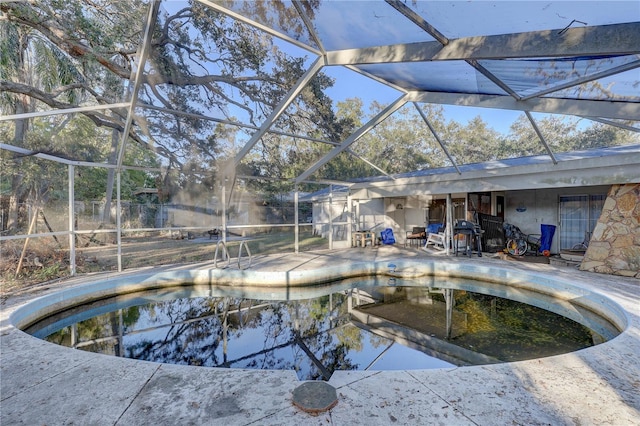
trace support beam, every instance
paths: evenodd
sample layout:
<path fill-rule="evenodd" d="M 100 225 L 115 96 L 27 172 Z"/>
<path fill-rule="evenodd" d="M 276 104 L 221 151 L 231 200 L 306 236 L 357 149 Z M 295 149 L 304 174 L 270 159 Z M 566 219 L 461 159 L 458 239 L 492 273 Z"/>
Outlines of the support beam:
<path fill-rule="evenodd" d="M 484 36 L 468 37 L 448 40 L 445 44 L 438 41 L 432 41 L 332 51 L 327 53 L 327 65 L 347 65 L 458 60 L 510 59 L 625 55 L 640 54 L 640 22 L 627 23 L 589 27 L 569 28 L 560 35 L 558 30 L 551 30 Z"/>
<path fill-rule="evenodd" d="M 425 114 L 416 102 L 414 102 L 414 105 L 418 111 L 421 116 L 423 120 L 430 130 L 443 151 L 458 173 L 461 174 L 461 171 L 458 166 L 456 162 L 450 154 L 448 150 L 444 144 L 441 140 L 435 129 L 430 122 Z"/>
<path fill-rule="evenodd" d="M 302 42 L 268 26 L 252 20 L 242 15 L 224 7 L 211 0 L 196 0 L 199 2 L 209 7 L 234 19 L 254 27 L 270 35 L 295 45 L 316 55 L 321 55 L 322 53 L 316 49 Z"/>
<path fill-rule="evenodd" d="M 295 185 L 294 196 L 294 251 L 297 255 L 299 252 L 299 195 L 299 190 L 298 185 Z"/>
<path fill-rule="evenodd" d="M 626 130 L 638 133 L 640 133 L 640 128 L 609 120 L 599 118 L 595 117 L 583 117 L 583 118 L 616 127 Z"/>
<path fill-rule="evenodd" d="M 328 204 L 329 226 L 329 230 L 328 237 L 329 249 L 333 251 L 333 209 L 332 211 L 333 203 L 333 185 L 329 185 L 329 200 Z"/>
<path fill-rule="evenodd" d="M 557 160 L 553 152 L 547 143 L 546 140 L 540 130 L 532 116 L 528 111 L 524 111 L 538 137 L 545 148 L 545 149 L 551 158 L 554 164 L 557 164 Z"/>
<path fill-rule="evenodd" d="M 415 101 L 438 104 L 476 107 L 535 112 L 592 117 L 631 120 L 637 121 L 640 116 L 640 103 L 604 100 L 591 100 L 556 98 L 549 97 L 532 99 L 525 101 L 518 101 L 509 96 L 503 95 L 482 95 L 470 93 L 455 93 L 433 92 L 423 91 L 425 92 L 416 92 Z"/>
<path fill-rule="evenodd" d="M 453 217 L 453 208 L 452 197 L 451 193 L 447 193 L 446 198 L 446 209 L 445 220 L 446 224 L 445 229 L 445 254 L 448 256 L 450 253 L 450 247 L 455 249 L 454 245 L 456 242 L 453 238 L 453 228 L 454 224 Z"/>
<path fill-rule="evenodd" d="M 430 35 L 442 45 L 446 45 L 449 43 L 449 39 L 441 33 L 421 16 L 415 12 L 402 1 L 396 0 L 386 0 L 387 3 L 412 22 L 418 26 Z"/>
<path fill-rule="evenodd" d="M 381 173 L 386 176 L 392 179 L 396 179 L 395 178 L 385 171 L 371 162 L 365 158 L 356 153 L 352 150 L 350 149 L 346 149 L 345 152 L 364 162 L 368 165 Z"/>
<path fill-rule="evenodd" d="M 293 0 L 293 5 L 303 21 L 309 34 L 313 41 L 320 50 L 321 54 L 324 55 L 326 51 L 321 40 L 316 31 L 313 23 L 308 16 L 304 9 L 303 4 L 301 0 Z"/>
<path fill-rule="evenodd" d="M 130 106 L 130 102 L 124 102 L 120 103 L 108 104 L 100 105 L 82 106 L 71 108 L 42 111 L 10 115 L 6 115 L 0 116 L 0 122 L 5 121 L 9 121 L 57 115 L 72 114 L 110 109 L 118 109 Z"/>
<path fill-rule="evenodd" d="M 317 179 L 319 180 L 310 181 L 312 180 L 307 180 L 299 182 L 300 183 L 315 184 L 332 185 L 348 187 L 355 185 L 355 183 L 353 182 L 342 181 L 329 179 Z"/>
<path fill-rule="evenodd" d="M 141 49 L 139 55 L 139 59 L 137 68 L 135 72 L 135 77 L 133 87 L 131 90 L 131 98 L 124 127 L 116 164 L 121 168 L 133 118 L 134 112 L 138 97 L 138 93 L 144 73 L 144 69 L 150 48 L 152 35 L 156 24 L 161 1 L 152 1 L 149 6 L 149 12 L 147 16 Z"/>
<path fill-rule="evenodd" d="M 296 183 L 299 183 L 305 180 L 325 164 L 337 156 L 341 152 L 347 149 L 352 144 L 369 131 L 408 102 L 413 100 L 413 95 L 409 93 L 402 96 L 384 109 L 377 115 L 350 136 L 338 146 L 334 148 L 295 179 Z"/>
<path fill-rule="evenodd" d="M 68 191 L 69 229 L 69 258 L 70 276 L 76 276 L 76 237 L 75 233 L 76 229 L 75 224 L 75 169 L 74 165 L 68 165 Z M 36 217 L 39 212 L 36 211 Z"/>
<path fill-rule="evenodd" d="M 139 104 L 138 107 L 144 109 L 149 109 L 167 113 L 169 114 L 187 117 L 214 122 L 246 129 L 257 130 L 261 129 L 257 126 L 238 122 L 230 120 L 212 117 L 197 113 L 193 113 L 155 106 Z M 272 129 L 267 132 L 270 133 L 298 139 L 332 145 L 338 145 L 340 143 L 311 137 L 304 135 L 300 135 Z"/>
<path fill-rule="evenodd" d="M 117 271 L 121 273 L 123 269 L 122 256 L 122 219 L 121 214 L 122 210 L 121 195 L 121 170 L 117 168 L 116 173 L 116 228 L 117 250 Z"/>
<path fill-rule="evenodd" d="M 474 68 L 480 73 L 486 77 L 495 84 L 516 100 L 520 100 L 521 96 L 517 93 L 509 86 L 496 76 L 490 71 L 482 65 L 476 60 L 472 59 L 468 59 L 464 62 L 466 62 Z"/>
<path fill-rule="evenodd" d="M 419 27 L 428 33 L 444 46 L 448 45 L 450 40 L 446 37 L 403 2 L 396 0 L 387 0 L 388 5 L 389 4 Z M 470 65 L 511 96 L 516 99 L 520 99 L 519 95 L 505 83 L 490 71 L 480 64 L 474 59 L 469 58 L 464 60 Z"/>
<path fill-rule="evenodd" d="M 57 156 L 52 154 L 31 150 L 2 143 L 0 143 L 0 149 L 2 149 L 17 153 L 23 156 L 35 157 L 44 159 L 58 163 L 77 166 L 94 167 L 110 169 L 114 169 L 118 167 L 114 164 L 100 163 L 74 160 Z M 155 171 L 161 171 L 161 168 L 153 168 L 142 166 L 122 166 L 121 169 L 126 170 Z"/>
<path fill-rule="evenodd" d="M 312 65 L 290 90 L 277 106 L 274 109 L 264 122 L 258 131 L 253 134 L 251 138 L 239 152 L 235 157 L 233 164 L 236 167 L 240 162 L 248 153 L 268 130 L 275 120 L 280 116 L 314 76 L 323 68 L 323 58 L 319 56 Z"/>

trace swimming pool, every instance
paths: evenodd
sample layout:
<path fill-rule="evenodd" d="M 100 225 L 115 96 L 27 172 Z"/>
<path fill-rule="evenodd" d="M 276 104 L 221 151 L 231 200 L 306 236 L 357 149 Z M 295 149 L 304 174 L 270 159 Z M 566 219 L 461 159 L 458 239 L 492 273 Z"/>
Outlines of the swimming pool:
<path fill-rule="evenodd" d="M 49 319 L 30 331 L 41 337 L 61 328 L 68 329 L 54 338 L 76 347 L 98 346 L 120 355 L 126 355 L 125 340 L 129 343 L 134 358 L 193 365 L 240 368 L 295 369 L 301 379 L 328 378 L 334 369 L 419 369 L 513 361 L 568 352 L 613 338 L 621 329 L 615 306 L 595 294 L 571 294 L 568 283 L 537 283 L 535 277 L 515 281 L 506 275 L 482 282 L 430 273 L 424 265 L 396 261 L 392 272 L 386 264 L 368 264 L 350 268 L 349 274 L 366 276 L 335 282 L 306 283 L 290 279 L 288 285 L 278 285 L 274 279 L 267 285 L 255 285 L 256 277 L 249 277 L 244 283 L 215 281 L 191 286 L 178 286 L 166 276 L 147 277 L 139 282 L 111 286 L 111 293 L 119 296 L 110 298 L 106 283 L 96 283 L 67 297 L 67 307 L 60 301 L 46 305 L 51 312 L 56 305 L 56 316 L 38 315 Z M 113 331 L 105 336 L 80 339 L 71 335 L 72 324 L 87 316 L 112 312 L 106 328 Z M 547 324 L 543 335 L 528 318 L 540 308 L 567 317 L 567 322 Z M 409 320 L 438 311 L 440 330 L 400 319 L 398 314 L 407 312 L 414 307 Z M 172 350 L 162 349 L 147 336 L 154 334 L 166 337 L 169 329 L 192 329 L 171 340 Z M 562 341 L 568 329 L 582 335 L 580 345 L 558 348 L 552 337 Z M 256 318 L 277 318 L 276 313 L 287 320 L 276 323 L 267 321 L 255 328 Z M 520 322 L 525 329 L 506 331 L 505 322 Z M 149 319 L 153 310 L 156 319 L 171 316 L 179 320 L 155 323 Z M 140 326 L 130 326 L 131 316 L 144 317 Z M 157 304 L 140 312 L 140 303 L 152 300 Z M 521 337 L 520 349 L 514 349 L 513 337 L 514 333 Z M 487 328 L 502 331 L 500 335 L 487 336 Z M 453 320 L 461 315 L 466 322 L 464 328 Z M 227 312 L 227 324 L 223 326 L 220 312 Z M 192 344 L 194 335 L 204 336 L 198 344 Z M 313 312 L 313 304 L 324 308 L 324 312 Z M 500 353 L 493 351 L 498 345 L 506 349 Z M 153 359 L 146 356 L 151 352 L 161 355 Z M 538 349 L 533 350 L 527 339 L 537 344 Z M 214 333 L 206 338 L 203 328 Z M 169 304 L 168 300 L 178 300 L 177 306 Z M 448 335 L 446 329 L 447 317 L 450 321 Z M 318 270 L 309 274 L 318 278 Z M 146 286 L 145 293 L 136 292 Z M 505 303 L 525 303 L 512 306 Z M 503 323 L 494 321 L 501 316 Z"/>

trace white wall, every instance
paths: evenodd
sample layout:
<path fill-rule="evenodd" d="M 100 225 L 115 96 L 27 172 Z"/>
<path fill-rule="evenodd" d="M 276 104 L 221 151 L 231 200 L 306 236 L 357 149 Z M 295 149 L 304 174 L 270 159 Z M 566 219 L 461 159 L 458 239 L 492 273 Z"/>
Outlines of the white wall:
<path fill-rule="evenodd" d="M 426 213 L 425 209 L 427 204 L 427 200 L 431 199 L 424 196 L 412 196 L 407 198 L 405 206 L 405 231 L 411 231 L 413 227 L 426 227 Z"/>
<path fill-rule="evenodd" d="M 595 186 L 593 187 L 541 189 L 535 190 L 507 191 L 505 194 L 505 214 L 504 221 L 517 226 L 526 234 L 540 234 L 540 224 L 546 224 L 559 226 L 559 200 L 560 196 L 574 195 L 586 195 L 607 194 L 610 186 Z M 559 253 L 559 229 L 556 228 L 551 247 L 551 253 Z M 518 209 L 523 207 L 527 209 L 524 211 L 518 211 Z"/>
<path fill-rule="evenodd" d="M 360 201 L 357 209 L 356 224 L 357 230 L 369 230 L 375 227 L 374 231 L 378 233 L 389 226 L 384 211 L 384 199 L 373 199 L 366 201 Z"/>

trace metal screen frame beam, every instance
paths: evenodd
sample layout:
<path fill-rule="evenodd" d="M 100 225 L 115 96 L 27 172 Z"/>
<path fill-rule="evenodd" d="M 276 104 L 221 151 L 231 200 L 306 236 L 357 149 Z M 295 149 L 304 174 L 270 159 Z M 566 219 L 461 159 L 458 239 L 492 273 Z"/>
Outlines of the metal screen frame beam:
<path fill-rule="evenodd" d="M 60 157 L 50 154 L 42 152 L 29 150 L 24 148 L 14 146 L 2 143 L 0 143 L 0 149 L 6 150 L 20 154 L 24 156 L 39 158 L 62 164 L 78 166 L 93 167 L 112 169 L 116 169 L 118 165 L 106 163 L 99 163 L 84 161 L 72 160 Z M 127 170 L 154 171 L 161 171 L 161 168 L 155 168 L 140 166 L 123 166 L 120 168 Z"/>
<path fill-rule="evenodd" d="M 440 138 L 435 129 L 432 125 L 428 119 L 426 115 L 419 106 L 417 102 L 412 103 L 418 111 L 421 117 L 430 130 L 433 135 L 443 151 L 458 173 L 458 174 L 462 174 L 462 173 L 457 164 Z"/>
<path fill-rule="evenodd" d="M 384 170 L 377 166 L 373 163 L 365 158 L 356 153 L 352 150 L 348 148 L 344 150 L 347 153 L 362 161 L 379 172 L 388 177 L 395 180 L 396 179 Z"/>
<path fill-rule="evenodd" d="M 130 106 L 130 102 L 122 102 L 120 103 L 106 104 L 102 105 L 82 106 L 70 108 L 46 111 L 42 111 L 18 114 L 0 116 L 0 122 L 4 121 L 8 121 L 41 117 L 56 115 L 70 114 L 94 111 L 98 111 L 107 109 L 126 108 Z"/>
<path fill-rule="evenodd" d="M 524 112 L 527 117 L 534 130 L 554 164 L 557 164 L 558 162 L 553 152 L 547 142 L 544 136 L 541 132 L 530 112 L 526 111 Z"/>
<path fill-rule="evenodd" d="M 243 147 L 234 158 L 233 165 L 237 166 L 240 162 L 249 152 L 269 129 L 275 120 L 280 116 L 299 94 L 312 78 L 321 70 L 324 65 L 323 57 L 318 57 L 308 70 L 303 75 L 274 109 L 271 113 L 265 120 L 258 130 L 254 133 L 248 142 Z"/>
<path fill-rule="evenodd" d="M 324 156 L 317 161 L 304 172 L 298 176 L 295 180 L 296 183 L 306 180 L 309 176 L 317 171 L 321 167 L 345 150 L 352 144 L 369 131 L 408 102 L 412 100 L 414 91 L 402 96 L 388 106 L 364 125 L 353 133 L 338 146 L 335 147 Z"/>
<path fill-rule="evenodd" d="M 627 64 L 616 67 L 600 72 L 579 78 L 563 83 L 554 86 L 523 97 L 520 100 L 526 100 L 541 96 L 561 90 L 606 77 L 631 70 L 640 67 L 640 59 Z"/>
<path fill-rule="evenodd" d="M 450 45 L 450 40 L 441 33 L 433 26 L 410 8 L 404 3 L 397 0 L 386 0 L 388 4 L 395 8 L 400 13 L 416 25 L 428 33 L 444 46 Z M 520 96 L 504 82 L 490 71 L 480 64 L 474 59 L 464 59 L 467 63 L 507 93 L 516 99 L 520 99 Z"/>
<path fill-rule="evenodd" d="M 511 59 L 598 56 L 618 56 L 640 54 L 640 22 L 576 28 L 570 28 L 561 34 L 556 30 L 535 31 L 500 35 L 476 36 L 447 40 L 446 44 L 435 41 L 431 41 L 339 50 L 327 52 L 327 65 L 348 65 L 388 63 L 462 60 Z"/>
<path fill-rule="evenodd" d="M 320 38 L 315 30 L 313 23 L 309 18 L 304 11 L 301 0 L 293 0 L 292 2 L 296 10 L 303 21 L 309 34 L 320 50 L 321 54 L 324 55 L 326 51 Z"/>
<path fill-rule="evenodd" d="M 212 117 L 201 114 L 176 110 L 169 108 L 139 104 L 136 107 L 143 109 L 149 109 L 167 113 L 170 114 L 192 118 L 205 120 L 252 130 L 260 130 L 259 126 L 242 123 L 230 120 Z M 278 130 L 269 129 L 266 133 L 270 133 L 282 136 L 305 140 L 332 145 L 339 145 L 339 142 L 334 142 L 302 135 L 295 134 Z"/>
<path fill-rule="evenodd" d="M 449 39 L 441 33 L 420 15 L 416 13 L 403 2 L 398 0 L 386 0 L 387 3 L 406 18 L 433 37 L 436 41 L 442 45 L 446 45 L 449 43 Z"/>
<path fill-rule="evenodd" d="M 290 43 L 294 45 L 317 55 L 322 55 L 322 53 L 316 49 L 272 28 L 250 19 L 242 15 L 224 7 L 210 0 L 195 0 L 200 3 L 209 7 L 214 10 L 224 14 L 231 18 L 256 28 L 270 35 Z"/>
<path fill-rule="evenodd" d="M 156 24 L 160 6 L 160 1 L 152 1 L 149 8 L 142 41 L 142 45 L 139 56 L 139 62 L 135 74 L 134 84 L 131 93 L 131 97 L 129 101 L 127 116 L 122 133 L 122 138 L 116 163 L 119 169 L 122 164 L 130 130 L 132 125 L 133 119 L 138 97 L 138 91 L 141 84 L 147 57 L 149 53 L 152 34 Z"/>
<path fill-rule="evenodd" d="M 621 101 L 572 99 L 547 97 L 531 99 L 526 101 L 519 101 L 507 95 L 481 95 L 473 93 L 451 93 L 423 91 L 416 94 L 416 101 L 421 102 L 448 105 L 466 106 L 521 111 L 525 111 L 591 117 L 630 120 L 637 121 L 640 116 L 640 103 L 636 103 Z"/>
<path fill-rule="evenodd" d="M 638 133 L 640 133 L 640 128 L 635 127 L 621 123 L 596 117 L 581 117 L 583 118 L 594 121 L 604 124 L 620 128 L 626 130 Z"/>

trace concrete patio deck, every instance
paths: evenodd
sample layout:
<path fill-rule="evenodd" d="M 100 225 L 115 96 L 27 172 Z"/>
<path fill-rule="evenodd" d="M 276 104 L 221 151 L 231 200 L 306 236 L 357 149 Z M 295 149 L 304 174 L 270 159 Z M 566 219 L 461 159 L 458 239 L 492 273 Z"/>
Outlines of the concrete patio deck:
<path fill-rule="evenodd" d="M 421 425 L 640 425 L 640 280 L 582 272 L 574 268 L 506 261 L 488 257 L 474 258 L 437 256 L 438 261 L 448 265 L 470 264 L 567 280 L 587 290 L 605 295 L 625 309 L 629 324 L 622 334 L 610 341 L 575 353 L 528 361 L 481 366 L 428 370 L 336 372 L 328 383 L 337 389 L 338 404 L 330 410 L 314 417 L 292 405 L 292 393 L 301 383 L 293 371 L 232 370 L 159 364 L 94 354 L 62 347 L 31 337 L 12 326 L 9 316 L 36 297 L 108 277 L 118 279 L 147 271 L 129 271 L 119 274 L 83 276 L 11 296 L 2 303 L 0 317 L 0 424 L 5 425 L 143 425 L 181 425 L 186 424 L 223 425 L 357 425 L 417 424 Z M 308 271 L 348 265 L 355 262 L 434 259 L 422 250 L 378 247 L 255 257 L 251 271 Z M 189 269 L 194 265 L 157 268 L 153 271 Z"/>

